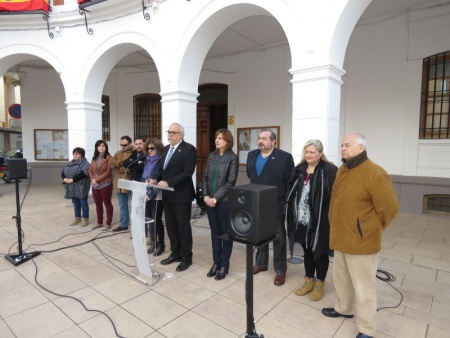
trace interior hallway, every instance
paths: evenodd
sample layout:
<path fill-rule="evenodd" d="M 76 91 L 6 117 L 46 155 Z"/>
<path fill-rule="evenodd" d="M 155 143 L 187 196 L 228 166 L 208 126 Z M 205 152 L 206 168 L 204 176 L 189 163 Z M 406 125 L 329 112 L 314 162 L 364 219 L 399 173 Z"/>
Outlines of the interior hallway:
<path fill-rule="evenodd" d="M 235 243 L 231 259 L 230 274 L 221 282 L 205 276 L 212 264 L 209 226 L 206 215 L 192 221 L 194 244 L 193 266 L 181 273 L 175 271 L 177 264 L 162 266 L 159 261 L 167 257 L 168 250 L 160 257 L 148 256 L 153 268 L 162 278 L 150 288 L 127 275 L 135 263 L 129 232 L 114 233 L 68 226 L 73 217 L 73 207 L 64 200 L 63 185 L 37 185 L 33 184 L 21 211 L 25 253 L 38 250 L 44 253 L 14 268 L 5 258 L 0 259 L 0 337 L 8 338 L 116 337 L 111 321 L 97 311 L 102 311 L 112 318 L 120 337 L 246 337 L 245 275 L 245 245 Z M 450 338 L 450 217 L 445 217 L 399 214 L 385 232 L 379 262 L 380 268 L 393 274 L 397 279 L 392 284 L 402 292 L 404 298 L 400 307 L 378 311 L 378 337 Z M 288 273 L 285 286 L 273 286 L 274 273 L 272 269 L 254 276 L 254 314 L 257 332 L 267 337 L 334 338 L 355 337 L 358 332 L 354 319 L 329 318 L 322 316 L 320 309 L 334 305 L 335 294 L 332 277 L 332 263 L 327 277 L 325 297 L 317 302 L 310 301 L 308 296 L 298 297 L 293 293 L 303 280 L 303 265 L 288 264 Z M 16 214 L 15 185 L 1 182 L 0 187 L 0 253 L 16 252 L 17 233 L 15 220 L 11 218 Z M 379 307 L 397 305 L 400 299 L 400 294 L 384 282 L 377 280 Z M 38 282 L 53 292 L 76 297 L 95 312 L 87 311 L 75 300 L 54 295 L 42 289 L 35 281 L 36 270 Z M 114 200 L 115 214 L 113 227 L 117 226 L 118 216 L 117 200 Z M 27 181 L 20 183 L 20 202 L 25 192 Z M 91 223 L 95 223 L 95 206 L 90 204 Z M 102 252 L 112 257 L 109 262 Z M 96 236 L 105 237 L 92 241 Z"/>

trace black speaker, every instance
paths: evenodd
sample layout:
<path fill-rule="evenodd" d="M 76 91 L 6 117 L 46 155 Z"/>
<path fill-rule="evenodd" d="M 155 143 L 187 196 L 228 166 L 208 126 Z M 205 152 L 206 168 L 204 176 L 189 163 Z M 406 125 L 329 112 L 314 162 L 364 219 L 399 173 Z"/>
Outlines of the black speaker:
<path fill-rule="evenodd" d="M 230 188 L 229 190 L 228 233 L 229 239 L 243 243 L 257 246 L 275 237 L 277 230 L 277 221 L 276 217 L 277 207 L 277 188 L 274 186 L 251 184 Z"/>
<path fill-rule="evenodd" d="M 26 179 L 27 177 L 27 160 L 23 158 L 12 158 L 7 160 L 6 165 L 6 177 L 9 179 Z"/>

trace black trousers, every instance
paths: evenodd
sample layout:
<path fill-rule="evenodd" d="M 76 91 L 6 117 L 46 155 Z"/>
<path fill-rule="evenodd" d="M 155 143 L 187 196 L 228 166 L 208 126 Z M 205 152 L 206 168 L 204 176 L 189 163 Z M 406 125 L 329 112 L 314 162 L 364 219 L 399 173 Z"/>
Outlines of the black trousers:
<path fill-rule="evenodd" d="M 166 229 L 169 237 L 170 243 L 171 256 L 175 258 L 181 258 L 185 261 L 192 261 L 192 249 L 193 245 L 192 232 L 190 221 L 192 202 L 184 203 L 170 203 L 164 200 L 164 206 L 166 225 Z"/>
<path fill-rule="evenodd" d="M 160 244 L 164 245 L 164 231 L 165 233 L 164 226 L 162 220 L 163 210 L 164 212 L 164 206 L 162 200 L 151 200 L 146 203 L 145 216 L 154 219 L 154 223 L 151 224 L 149 229 L 147 229 L 148 232 L 152 241 L 156 241 L 156 244 Z"/>
<path fill-rule="evenodd" d="M 312 278 L 316 277 L 319 281 L 325 281 L 329 265 L 329 260 L 328 251 L 322 255 L 316 261 L 314 258 L 314 254 L 310 248 L 306 249 L 306 245 L 303 243 L 301 243 L 304 253 L 304 257 L 305 277 Z"/>
<path fill-rule="evenodd" d="M 276 274 L 286 274 L 287 268 L 287 259 L 286 236 L 286 232 L 284 222 L 284 216 L 277 216 L 277 236 L 273 242 L 273 263 Z M 256 265 L 268 268 L 269 252 L 269 243 L 257 249 L 256 256 Z"/>

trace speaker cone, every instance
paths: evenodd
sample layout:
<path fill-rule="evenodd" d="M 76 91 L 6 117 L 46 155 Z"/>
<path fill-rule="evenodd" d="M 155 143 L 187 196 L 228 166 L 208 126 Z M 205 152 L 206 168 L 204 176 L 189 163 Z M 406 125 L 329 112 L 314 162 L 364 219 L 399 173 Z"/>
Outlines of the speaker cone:
<path fill-rule="evenodd" d="M 246 235 L 250 233 L 254 225 L 253 219 L 251 215 L 251 214 L 244 210 L 238 210 L 233 214 L 232 221 L 232 225 L 235 231 L 239 234 L 243 236 Z"/>

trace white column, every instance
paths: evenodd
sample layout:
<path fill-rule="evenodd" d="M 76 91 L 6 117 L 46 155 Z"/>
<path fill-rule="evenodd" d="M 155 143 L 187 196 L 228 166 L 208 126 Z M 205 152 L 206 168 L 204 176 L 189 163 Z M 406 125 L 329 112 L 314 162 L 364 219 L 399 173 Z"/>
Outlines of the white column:
<path fill-rule="evenodd" d="M 179 123 L 184 127 L 185 133 L 184 141 L 196 146 L 197 132 L 197 101 L 198 93 L 185 92 L 177 91 L 178 92 L 161 93 L 162 99 L 161 101 L 162 105 L 162 135 L 163 143 L 167 145 L 167 137 L 165 132 L 167 131 L 171 123 Z M 193 176 L 194 188 L 196 185 L 196 172 L 194 172 Z"/>
<path fill-rule="evenodd" d="M 89 160 L 93 157 L 95 142 L 102 138 L 102 108 L 103 104 L 100 102 L 66 102 L 68 113 L 68 124 L 69 146 L 69 157 L 71 160 L 72 150 L 76 147 L 81 147 L 85 149 L 86 153 L 86 158 Z"/>
<path fill-rule="evenodd" d="M 342 77 L 345 73 L 345 71 L 330 64 L 306 69 L 291 69 L 293 90 L 293 106 L 292 137 L 293 143 L 292 147 L 294 159 L 296 163 L 300 160 L 302 148 L 305 142 L 311 139 L 320 139 L 324 145 L 326 155 L 328 159 L 338 165 L 340 158 L 338 153 L 339 135 L 340 99 L 341 93 Z"/>
<path fill-rule="evenodd" d="M 185 128 L 185 141 L 195 146 L 196 146 L 197 99 L 198 93 L 183 92 L 177 91 L 178 92 L 161 93 L 162 99 L 161 101 L 162 105 L 162 128 L 163 142 L 167 144 L 167 138 L 165 138 L 165 131 L 167 131 L 171 123 L 179 123 Z"/>

